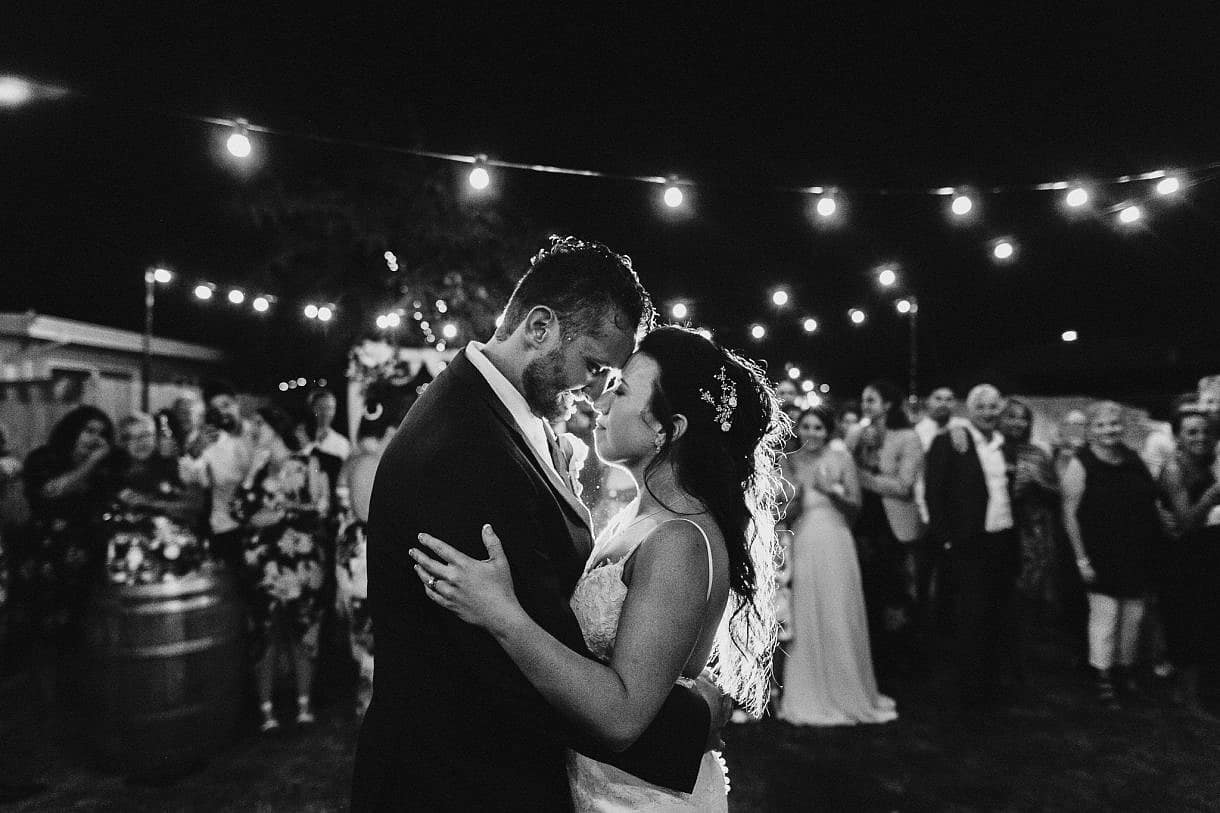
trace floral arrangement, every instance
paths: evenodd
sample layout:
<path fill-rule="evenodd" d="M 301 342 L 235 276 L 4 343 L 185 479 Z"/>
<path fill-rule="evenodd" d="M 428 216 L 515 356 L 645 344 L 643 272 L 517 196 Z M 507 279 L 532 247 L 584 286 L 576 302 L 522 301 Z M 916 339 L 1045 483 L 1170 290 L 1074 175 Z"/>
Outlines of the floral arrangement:
<path fill-rule="evenodd" d="M 178 580 L 199 569 L 206 559 L 206 549 L 195 534 L 164 516 L 117 510 L 102 517 L 109 532 L 107 551 L 107 573 L 110 582 L 121 584 L 148 584 Z"/>
<path fill-rule="evenodd" d="M 407 361 L 401 358 L 393 346 L 386 342 L 367 339 L 350 351 L 348 360 L 347 379 L 360 382 L 362 395 L 366 393 L 370 384 L 379 381 L 389 381 L 398 384 L 406 383 L 414 377 Z"/>

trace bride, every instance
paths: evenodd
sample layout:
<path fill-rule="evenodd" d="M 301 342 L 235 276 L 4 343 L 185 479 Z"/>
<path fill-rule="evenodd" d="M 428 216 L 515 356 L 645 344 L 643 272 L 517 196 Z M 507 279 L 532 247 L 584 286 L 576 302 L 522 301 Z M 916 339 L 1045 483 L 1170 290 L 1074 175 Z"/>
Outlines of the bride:
<path fill-rule="evenodd" d="M 774 523 L 778 452 L 787 433 L 787 421 L 759 368 L 686 328 L 664 327 L 650 333 L 626 364 L 620 380 L 598 400 L 597 450 L 601 459 L 629 470 L 641 486 L 638 504 L 629 508 L 600 535 L 570 602 L 594 661 L 563 645 L 529 618 L 515 598 L 509 566 L 493 529 L 484 525 L 483 539 L 490 558 L 479 562 L 424 533 L 419 540 L 433 555 L 413 549 L 417 572 L 433 601 L 489 632 L 546 700 L 611 750 L 624 750 L 647 728 L 675 681 L 692 679 L 708 668 L 721 689 L 747 711 L 760 716 L 768 698 L 771 656 L 777 631 L 772 598 L 777 557 Z M 569 781 L 576 810 L 727 810 L 727 784 L 722 762 L 715 752 L 705 754 L 696 785 L 690 795 L 664 789 L 573 751 L 568 760 Z"/>

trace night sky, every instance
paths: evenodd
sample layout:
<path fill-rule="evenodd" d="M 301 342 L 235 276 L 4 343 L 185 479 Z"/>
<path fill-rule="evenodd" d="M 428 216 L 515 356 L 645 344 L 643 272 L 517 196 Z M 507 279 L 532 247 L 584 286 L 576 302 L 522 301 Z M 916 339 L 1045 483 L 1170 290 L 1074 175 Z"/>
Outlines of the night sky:
<path fill-rule="evenodd" d="M 1204 3 L 1181 15 L 1165 4 L 1136 15 L 1117 4 L 1064 20 L 1026 8 L 1010 17 L 966 15 L 954 11 L 788 12 L 771 16 L 714 16 L 709 6 L 667 19 L 614 4 L 590 15 L 568 6 L 527 16 L 446 4 L 386 16 L 286 17 L 212 4 L 186 14 L 173 7 L 120 17 L 36 10 L 8 15 L 0 40 L 0 70 L 69 86 L 74 97 L 0 113 L 0 272 L 5 282 L 0 310 L 31 310 L 140 330 L 143 268 L 168 263 L 186 277 L 257 283 L 268 236 L 235 213 L 248 189 L 275 179 L 321 185 L 400 161 L 463 184 L 463 168 L 276 137 L 259 139 L 260 165 L 243 172 L 216 148 L 226 131 L 173 117 L 175 112 L 232 118 L 304 133 L 634 175 L 678 175 L 697 184 L 688 217 L 668 217 L 657 205 L 658 186 L 498 170 L 487 201 L 536 242 L 552 231 L 598 239 L 629 255 L 659 303 L 683 297 L 722 340 L 780 368 L 792 361 L 843 393 L 876 376 L 906 380 L 907 326 L 872 280 L 878 263 L 899 262 L 903 285 L 920 298 L 920 390 L 942 380 L 963 388 L 984 377 L 1023 392 L 1113 394 L 1155 408 L 1220 366 L 1217 271 L 1220 267 L 1220 181 L 1193 175 L 1178 202 L 1155 201 L 1143 226 L 1122 232 L 1108 215 L 1067 218 L 1053 192 L 983 194 L 974 226 L 950 224 L 939 196 L 869 193 L 968 184 L 984 188 L 1205 165 L 1219 160 L 1220 20 Z M 291 312 L 260 328 L 247 316 L 200 308 L 180 292 L 163 294 L 157 334 L 209 343 L 283 362 L 251 364 L 252 386 L 272 387 L 279 376 L 336 374 L 343 349 Z M 807 197 L 780 187 L 840 185 L 844 215 L 833 228 L 815 224 Z M 1018 239 L 1018 261 L 1000 268 L 988 256 L 988 241 L 1003 234 Z M 1144 184 L 1096 189 L 1105 205 L 1152 189 Z M 767 293 L 781 283 L 791 289 L 796 307 L 776 315 Z M 769 340 L 755 344 L 745 331 L 756 319 L 773 327 Z M 868 325 L 852 329 L 845 312 L 856 305 L 870 312 Z M 797 323 L 807 311 L 824 327 L 810 339 Z M 313 295 L 280 279 L 283 299 Z M 343 275 L 330 274 L 328 296 L 340 295 Z M 1067 328 L 1081 333 L 1074 346 L 1058 341 Z"/>

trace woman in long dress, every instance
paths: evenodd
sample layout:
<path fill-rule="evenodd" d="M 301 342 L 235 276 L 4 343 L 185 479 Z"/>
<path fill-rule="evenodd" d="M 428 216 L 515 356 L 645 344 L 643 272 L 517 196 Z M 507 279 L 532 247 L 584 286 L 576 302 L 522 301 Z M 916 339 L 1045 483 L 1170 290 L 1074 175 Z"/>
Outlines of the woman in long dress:
<path fill-rule="evenodd" d="M 799 518 L 789 522 L 794 531 L 791 553 L 793 637 L 787 648 L 780 719 L 799 725 L 829 726 L 887 722 L 897 718 L 894 701 L 878 692 L 873 666 L 860 572 L 849 522 L 861 506 L 861 494 L 854 463 L 847 454 L 827 445 L 834 430 L 833 411 L 821 405 L 804 411 L 797 426 L 801 447 L 785 459 L 785 477 L 797 490 L 789 504 L 788 516 L 799 510 Z"/>
<path fill-rule="evenodd" d="M 777 631 L 772 600 L 776 560 L 774 522 L 777 467 L 774 462 L 788 423 L 760 369 L 688 329 L 669 326 L 650 333 L 626 365 L 616 387 L 602 396 L 595 439 L 601 459 L 630 470 L 640 484 L 638 515 L 599 538 L 570 602 L 595 661 L 566 647 L 531 620 L 515 598 L 510 571 L 495 533 L 486 526 L 482 537 L 490 558 L 480 562 L 423 533 L 419 539 L 433 555 L 411 551 L 430 599 L 490 632 L 547 701 L 607 747 L 618 751 L 630 745 L 653 719 L 676 680 L 692 680 L 711 664 L 719 686 L 752 714 L 760 715 L 768 699 L 770 657 Z M 727 810 L 727 783 L 722 763 L 715 751 L 705 754 L 691 794 L 663 789 L 579 753 L 569 752 L 569 779 L 575 810 Z"/>

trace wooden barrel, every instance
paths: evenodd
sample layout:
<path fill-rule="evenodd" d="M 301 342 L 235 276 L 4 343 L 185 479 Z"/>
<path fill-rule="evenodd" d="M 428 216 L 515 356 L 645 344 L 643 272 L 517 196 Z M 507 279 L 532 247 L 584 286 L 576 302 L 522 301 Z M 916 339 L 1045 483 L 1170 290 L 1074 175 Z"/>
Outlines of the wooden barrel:
<path fill-rule="evenodd" d="M 243 612 L 232 577 L 225 572 L 209 569 L 174 582 L 145 585 L 109 585 L 99 590 L 87 619 L 86 681 L 83 689 L 91 743 L 104 768 L 136 775 L 173 773 L 200 762 L 232 740 L 238 719 L 243 676 Z"/>

